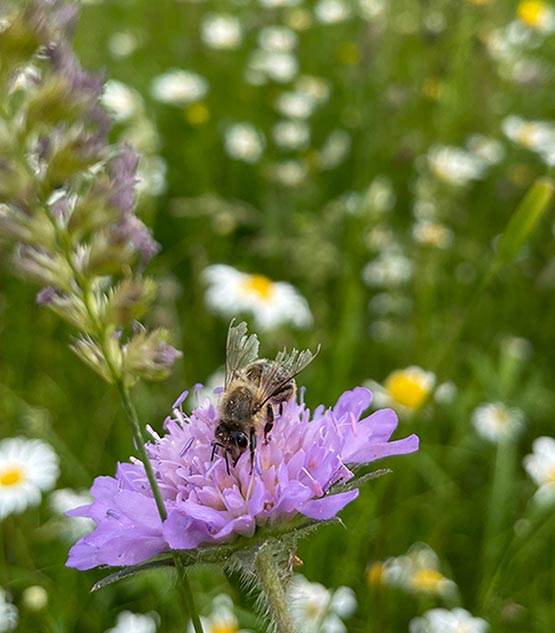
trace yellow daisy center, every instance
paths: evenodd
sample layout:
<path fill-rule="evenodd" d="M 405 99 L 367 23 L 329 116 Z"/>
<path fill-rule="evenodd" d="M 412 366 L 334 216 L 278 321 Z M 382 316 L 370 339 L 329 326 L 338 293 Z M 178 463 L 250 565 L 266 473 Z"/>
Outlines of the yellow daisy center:
<path fill-rule="evenodd" d="M 249 294 L 255 294 L 264 299 L 268 299 L 271 294 L 273 283 L 270 279 L 265 276 L 256 274 L 250 276 L 241 283 L 243 291 Z"/>
<path fill-rule="evenodd" d="M 555 484 L 555 468 L 552 468 L 548 475 L 546 479 L 546 483 L 551 484 Z"/>
<path fill-rule="evenodd" d="M 366 577 L 368 584 L 372 587 L 376 587 L 380 586 L 383 582 L 383 576 L 384 568 L 383 563 L 379 562 L 373 562 L 369 567 L 367 571 Z"/>
<path fill-rule="evenodd" d="M 401 370 L 392 373 L 386 380 L 384 385 L 393 400 L 399 404 L 412 409 L 417 409 L 421 407 L 429 394 L 429 386 L 423 383 L 422 377 L 411 371 Z"/>
<path fill-rule="evenodd" d="M 231 622 L 222 622 L 220 623 L 216 623 L 212 625 L 210 629 L 210 633 L 238 633 L 239 630 L 237 625 Z"/>
<path fill-rule="evenodd" d="M 524 0 L 518 4 L 517 14 L 519 19 L 532 28 L 536 28 L 541 27 L 543 21 L 544 21 L 546 13 L 546 4 L 539 0 Z"/>
<path fill-rule="evenodd" d="M 7 487 L 16 485 L 23 481 L 24 477 L 24 473 L 22 469 L 15 467 L 7 470 L 0 474 L 0 486 L 4 486 Z"/>
<path fill-rule="evenodd" d="M 441 573 L 434 569 L 428 568 L 415 571 L 411 578 L 411 584 L 416 590 L 428 592 L 433 592 L 438 591 L 445 580 L 445 578 Z"/>

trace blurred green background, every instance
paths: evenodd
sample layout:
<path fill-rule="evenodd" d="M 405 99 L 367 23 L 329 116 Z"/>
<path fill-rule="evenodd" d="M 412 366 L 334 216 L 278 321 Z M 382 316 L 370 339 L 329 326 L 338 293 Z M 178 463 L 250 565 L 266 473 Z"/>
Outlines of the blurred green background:
<path fill-rule="evenodd" d="M 499 236 L 531 184 L 555 163 L 553 6 L 541 2 L 421 0 L 183 2 L 175 0 L 117 0 L 83 4 L 75 48 L 86 69 L 105 69 L 107 78 L 124 84 L 108 104 L 117 116 L 113 139 L 133 141 L 144 154 L 139 208 L 163 248 L 148 268 L 161 286 L 153 323 L 168 326 L 183 356 L 170 380 L 134 390 L 140 416 L 158 430 L 179 392 L 207 379 L 222 365 L 228 320 L 206 306 L 202 272 L 215 262 L 291 284 L 308 300 L 314 325 L 300 330 L 286 324 L 260 335 L 263 354 L 271 355 L 282 346 L 323 347 L 318 358 L 302 375 L 308 406 L 332 405 L 342 391 L 370 380 L 382 383 L 392 371 L 414 365 L 436 373 L 436 384 L 450 383 L 449 398 L 432 398 L 422 407 L 402 413 L 397 436 L 420 435 L 420 453 L 383 462 L 395 472 L 364 487 L 358 500 L 341 513 L 344 525 L 325 526 L 299 546 L 303 575 L 328 587 L 347 585 L 356 591 L 359 607 L 346 626 L 352 632 L 408 631 L 410 620 L 433 606 L 461 606 L 488 621 L 492 632 L 552 633 L 555 621 L 555 523 L 552 509 L 533 502 L 536 486 L 521 465 L 536 437 L 554 434 L 555 246 L 552 215 L 544 219 L 512 263 L 504 267 L 473 303 L 460 336 L 450 345 L 474 289 L 487 272 Z M 0 252 L 0 435 L 40 437 L 51 443 L 62 460 L 58 488 L 88 489 L 97 474 L 114 474 L 116 461 L 125 461 L 134 450 L 117 396 L 67 349 L 72 331 L 35 303 L 36 290 L 10 275 L 10 250 L 3 246 Z M 159 612 L 162 632 L 183 630 L 182 613 L 168 573 L 150 573 L 90 595 L 89 588 L 106 572 L 64 569 L 67 548 L 47 501 L 39 507 L 0 524 L 3 558 L 0 581 L 20 607 L 20 631 L 106 631 L 122 609 Z M 439 570 L 459 588 L 448 597 L 368 582 L 369 565 L 402 555 L 416 542 L 425 542 L 438 554 Z M 524 432 L 496 444 L 479 436 L 471 422 L 472 412 L 483 402 L 499 402 L 525 412 Z M 211 598 L 224 590 L 240 606 L 239 621 L 254 628 L 250 599 L 222 574 L 197 570 L 191 575 L 201 612 L 208 612 Z M 161 98 L 152 87 L 157 76 L 181 68 L 204 79 L 205 94 Z M 226 146 L 226 136 L 234 123 L 253 125 L 259 147 L 242 159 Z M 48 590 L 48 607 L 33 613 L 19 601 L 25 587 L 39 584 Z M 274 128 L 282 120 L 301 122 L 286 140 Z M 291 92 L 309 113 L 284 114 Z M 210 31 L 210 18 L 226 15 L 228 28 Z"/>

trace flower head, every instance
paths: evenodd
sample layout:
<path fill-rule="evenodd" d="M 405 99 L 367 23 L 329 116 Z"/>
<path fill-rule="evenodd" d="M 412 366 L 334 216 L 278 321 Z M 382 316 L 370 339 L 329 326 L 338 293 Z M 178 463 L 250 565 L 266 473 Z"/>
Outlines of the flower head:
<path fill-rule="evenodd" d="M 41 499 L 41 493 L 52 488 L 59 474 L 59 466 L 58 457 L 47 443 L 35 439 L 31 440 L 22 437 L 5 439 L 0 442 L 0 520 L 11 514 L 21 513 L 30 506 L 38 505 Z"/>
<path fill-rule="evenodd" d="M 370 565 L 367 572 L 367 580 L 370 586 L 376 586 L 381 585 L 398 587 L 412 594 L 423 594 L 443 596 L 450 596 L 456 589 L 456 584 L 442 574 L 439 568 L 439 560 L 437 555 L 426 543 L 415 543 L 405 555 L 390 558 L 383 562 L 375 562 Z"/>
<path fill-rule="evenodd" d="M 355 612 L 357 605 L 355 594 L 349 587 L 343 586 L 334 591 L 327 589 L 321 584 L 308 581 L 304 576 L 297 574 L 293 577 L 288 593 L 290 598 L 292 614 L 300 630 L 306 633 L 314 633 L 327 632 L 342 633 L 347 631 L 342 619 L 350 616 Z"/>
<path fill-rule="evenodd" d="M 487 633 L 489 626 L 485 619 L 473 617 L 467 610 L 460 608 L 456 608 L 452 610 L 437 608 L 425 612 L 423 616 L 411 620 L 409 629 L 411 633 Z"/>
<path fill-rule="evenodd" d="M 156 100 L 171 105 L 182 106 L 203 98 L 208 92 L 208 83 L 204 78 L 192 72 L 180 69 L 172 69 L 154 79 L 151 86 L 151 96 Z"/>
<path fill-rule="evenodd" d="M 298 327 L 308 327 L 312 322 L 312 316 L 306 301 L 291 284 L 283 282 L 274 282 L 264 275 L 243 273 L 229 266 L 220 264 L 207 267 L 204 272 L 204 278 L 208 284 L 206 296 L 206 302 L 214 312 L 227 316 L 233 316 L 238 313 L 244 312 L 251 313 L 254 317 L 255 323 L 262 329 L 269 330 L 289 322 Z"/>
<path fill-rule="evenodd" d="M 136 614 L 129 611 L 124 611 L 118 614 L 116 625 L 115 627 L 109 629 L 106 633 L 155 633 L 157 626 L 157 613 L 147 614 Z"/>
<path fill-rule="evenodd" d="M 251 125 L 247 123 L 237 123 L 228 127 L 225 131 L 225 136 L 224 140 L 226 153 L 233 159 L 249 163 L 256 163 L 262 155 L 264 149 L 265 143 L 263 135 Z"/>
<path fill-rule="evenodd" d="M 380 406 L 392 406 L 397 411 L 406 415 L 411 413 L 421 408 L 427 400 L 435 385 L 436 379 L 433 373 L 424 370 L 417 366 L 410 366 L 403 369 L 393 371 L 385 380 L 382 387 L 373 382 L 369 383 L 375 391 L 377 402 Z"/>
<path fill-rule="evenodd" d="M 524 418 L 524 414 L 520 409 L 514 408 L 507 408 L 503 403 L 486 403 L 477 407 L 472 413 L 471 418 L 473 424 L 478 434 L 485 439 L 494 443 L 498 443 L 503 440 L 515 438 L 523 428 Z"/>
<path fill-rule="evenodd" d="M 18 610 L 16 606 L 11 603 L 9 594 L 4 589 L 0 587 L 0 633 L 6 633 L 16 629 L 18 622 Z"/>
<path fill-rule="evenodd" d="M 153 441 L 147 448 L 165 503 L 168 516 L 162 525 L 142 465 L 138 462 L 120 464 L 115 477 L 98 477 L 92 488 L 93 504 L 72 510 L 69 515 L 91 517 L 97 525 L 94 532 L 80 540 L 71 550 L 68 565 L 80 569 L 87 569 L 99 565 L 132 565 L 168 549 L 191 550 L 201 545 L 229 543 L 241 537 L 249 538 L 262 528 L 277 529 L 286 522 L 303 517 L 307 520 L 322 521 L 332 519 L 346 505 L 358 496 L 358 489 L 342 489 L 341 485 L 355 477 L 351 467 L 392 455 L 409 453 L 418 449 L 418 438 L 413 435 L 400 440 L 388 441 L 397 424 L 396 416 L 392 410 L 381 410 L 360 419 L 371 400 L 371 393 L 362 387 L 343 393 L 332 410 L 319 405 L 312 413 L 303 404 L 292 401 L 286 404 L 277 419 L 267 443 L 259 442 L 253 469 L 247 450 L 230 469 L 224 454 L 214 455 L 213 440 L 219 417 L 217 409 L 207 400 L 186 417 L 181 408 L 184 396 L 175 403 L 174 416 L 165 420 L 166 433 L 162 438 L 153 432 Z"/>
<path fill-rule="evenodd" d="M 555 439 L 545 436 L 536 439 L 533 444 L 533 452 L 524 458 L 524 466 L 527 472 L 534 481 L 539 487 L 535 495 L 538 502 L 543 503 L 551 503 L 555 502 Z"/>

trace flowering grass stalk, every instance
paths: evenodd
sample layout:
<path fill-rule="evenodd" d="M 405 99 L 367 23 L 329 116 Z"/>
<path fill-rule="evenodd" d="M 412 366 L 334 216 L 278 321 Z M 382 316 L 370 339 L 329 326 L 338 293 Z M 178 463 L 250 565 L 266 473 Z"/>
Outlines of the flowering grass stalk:
<path fill-rule="evenodd" d="M 85 72 L 71 50 L 71 38 L 77 15 L 76 8 L 59 0 L 29 0 L 25 2 L 7 2 L 2 9 L 3 27 L 1 43 L 0 88 L 0 127 L 2 150 L 0 165 L 0 235 L 17 243 L 13 264 L 21 276 L 42 286 L 36 301 L 55 312 L 80 332 L 72 345 L 73 351 L 102 377 L 118 389 L 161 521 L 166 518 L 166 509 L 147 453 L 138 417 L 130 397 L 129 388 L 139 379 L 158 380 L 167 377 L 180 353 L 168 343 L 169 332 L 161 329 L 150 331 L 140 323 L 155 298 L 156 284 L 141 273 L 158 248 L 147 227 L 135 216 L 137 153 L 130 147 L 115 148 L 107 143 L 111 121 L 99 103 L 104 84 L 103 78 Z M 184 587 L 186 605 L 196 631 L 202 632 L 187 578 L 177 564 Z"/>

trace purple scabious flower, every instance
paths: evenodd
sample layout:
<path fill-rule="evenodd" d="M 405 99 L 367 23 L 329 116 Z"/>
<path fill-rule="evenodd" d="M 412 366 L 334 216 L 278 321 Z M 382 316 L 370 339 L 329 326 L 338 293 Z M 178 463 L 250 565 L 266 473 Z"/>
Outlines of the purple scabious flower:
<path fill-rule="evenodd" d="M 414 435 L 392 442 L 390 438 L 397 425 L 397 415 L 390 409 L 383 409 L 361 418 L 371 401 L 371 392 L 364 388 L 358 387 L 343 394 L 331 410 L 319 405 L 312 413 L 302 403 L 288 402 L 277 420 L 267 443 L 259 442 L 253 470 L 247 450 L 228 471 L 224 454 L 213 456 L 214 431 L 218 424 L 218 409 L 207 400 L 187 416 L 181 408 L 184 397 L 179 397 L 174 406 L 174 416 L 165 420 L 166 433 L 162 438 L 152 431 L 153 441 L 146 446 L 167 510 L 167 520 L 161 521 L 141 462 L 119 464 L 115 477 L 97 477 L 92 488 L 93 503 L 70 511 L 69 515 L 93 518 L 96 529 L 76 543 L 70 552 L 67 565 L 82 570 L 100 565 L 125 566 L 139 563 L 167 550 L 191 550 L 203 545 L 228 543 L 241 537 L 250 538 L 259 530 L 289 521 L 298 515 L 317 521 L 329 520 L 358 496 L 358 488 L 337 492 L 334 487 L 354 477 L 353 468 L 392 455 L 406 454 L 418 450 L 418 438 Z"/>

